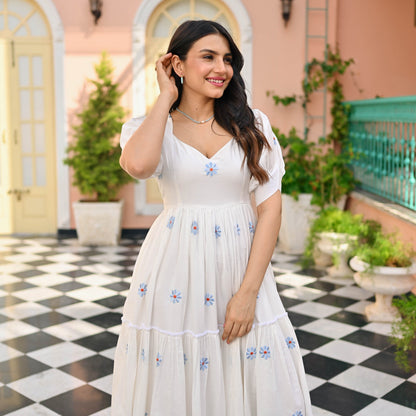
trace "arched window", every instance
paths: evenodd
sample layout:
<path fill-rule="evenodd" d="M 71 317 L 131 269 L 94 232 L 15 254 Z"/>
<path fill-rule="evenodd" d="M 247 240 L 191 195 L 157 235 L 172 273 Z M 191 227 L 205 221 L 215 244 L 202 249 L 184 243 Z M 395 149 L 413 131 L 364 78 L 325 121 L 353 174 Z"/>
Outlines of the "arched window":
<path fill-rule="evenodd" d="M 15 37 L 20 38 L 27 37 L 34 38 L 32 37 L 50 39 L 50 33 L 45 18 L 35 4 L 30 1 L 24 0 L 4 0 L 0 2 L 0 38 L 6 38 Z"/>

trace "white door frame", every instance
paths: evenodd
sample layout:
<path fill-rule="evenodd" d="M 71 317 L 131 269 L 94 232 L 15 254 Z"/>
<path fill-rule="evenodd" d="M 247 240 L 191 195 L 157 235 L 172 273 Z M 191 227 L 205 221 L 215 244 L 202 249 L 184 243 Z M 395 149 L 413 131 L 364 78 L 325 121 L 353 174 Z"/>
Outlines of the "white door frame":
<path fill-rule="evenodd" d="M 146 28 L 150 17 L 162 0 L 143 0 L 137 11 L 133 22 L 132 45 L 133 75 L 132 89 L 133 101 L 133 117 L 139 117 L 144 116 L 146 112 L 145 69 L 145 48 Z M 240 33 L 240 49 L 244 57 L 244 66 L 241 73 L 245 82 L 249 104 L 251 104 L 252 78 L 252 58 L 253 54 L 252 39 L 252 27 L 249 15 L 241 0 L 221 0 L 230 10 L 233 14 L 238 25 Z M 146 181 L 141 181 L 135 185 L 135 214 L 148 215 L 158 214 L 161 210 L 161 205 L 151 205 L 145 203 L 146 187 Z"/>
<path fill-rule="evenodd" d="M 66 156 L 65 150 L 67 146 L 67 134 L 66 117 L 64 93 L 64 56 L 65 52 L 64 45 L 64 30 L 62 22 L 53 0 L 35 0 L 35 2 L 45 15 L 51 30 L 53 46 L 53 64 L 55 119 L 56 151 L 57 213 L 57 225 L 58 229 L 70 229 L 70 202 L 69 171 L 68 166 L 63 164 L 63 160 Z"/>

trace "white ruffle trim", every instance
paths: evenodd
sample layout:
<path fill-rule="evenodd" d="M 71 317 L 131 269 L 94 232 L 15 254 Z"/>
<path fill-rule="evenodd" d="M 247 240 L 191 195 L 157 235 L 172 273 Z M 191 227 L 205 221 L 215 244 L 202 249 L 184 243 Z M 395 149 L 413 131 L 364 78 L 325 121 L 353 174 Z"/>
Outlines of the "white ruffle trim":
<path fill-rule="evenodd" d="M 123 316 L 121 319 L 123 323 L 127 324 L 128 327 L 133 328 L 137 330 L 141 330 L 148 331 L 154 330 L 167 335 L 176 336 L 180 336 L 185 334 L 189 334 L 196 338 L 198 338 L 210 334 L 219 334 L 220 330 L 207 330 L 201 333 L 196 333 L 191 330 L 186 330 L 178 332 L 173 332 L 162 329 L 155 326 L 136 325 L 129 321 Z M 280 319 L 285 317 L 288 315 L 286 311 L 285 313 L 278 315 L 273 319 L 269 321 L 253 324 L 252 328 L 265 326 L 273 324 Z M 223 324 L 219 324 L 218 327 L 223 329 Z"/>

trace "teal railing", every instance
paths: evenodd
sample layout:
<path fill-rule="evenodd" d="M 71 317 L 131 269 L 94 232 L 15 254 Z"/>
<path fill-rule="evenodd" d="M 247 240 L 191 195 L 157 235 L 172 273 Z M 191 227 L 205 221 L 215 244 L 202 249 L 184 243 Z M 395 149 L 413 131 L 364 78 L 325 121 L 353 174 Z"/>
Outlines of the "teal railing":
<path fill-rule="evenodd" d="M 416 96 L 386 98 L 344 102 L 350 106 L 349 127 L 349 135 L 353 148 L 353 152 L 357 156 L 353 161 L 352 165 L 355 177 L 360 182 L 358 187 L 381 196 L 401 205 L 416 211 Z"/>

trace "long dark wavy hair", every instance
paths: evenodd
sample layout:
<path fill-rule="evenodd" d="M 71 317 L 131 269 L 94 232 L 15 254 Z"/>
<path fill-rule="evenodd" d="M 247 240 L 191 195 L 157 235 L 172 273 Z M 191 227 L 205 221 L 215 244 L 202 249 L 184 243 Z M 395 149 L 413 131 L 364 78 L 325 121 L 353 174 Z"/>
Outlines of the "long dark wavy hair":
<path fill-rule="evenodd" d="M 237 46 L 228 32 L 223 26 L 216 22 L 207 20 L 190 20 L 181 24 L 176 30 L 170 42 L 167 52 L 178 56 L 182 61 L 186 60 L 187 54 L 194 43 L 201 38 L 213 34 L 218 34 L 224 37 L 228 42 L 232 57 L 233 76 L 222 97 L 215 100 L 214 107 L 214 113 L 216 122 L 234 137 L 244 152 L 251 175 L 262 184 L 268 181 L 269 177 L 267 172 L 259 164 L 261 154 L 264 147 L 270 150 L 270 145 L 261 130 L 256 126 L 255 117 L 252 110 L 248 105 L 245 90 L 245 85 L 240 73 L 244 62 L 243 57 Z M 177 74 L 172 71 L 179 94 L 170 111 L 174 111 L 179 105 L 181 100 L 183 87 Z"/>

